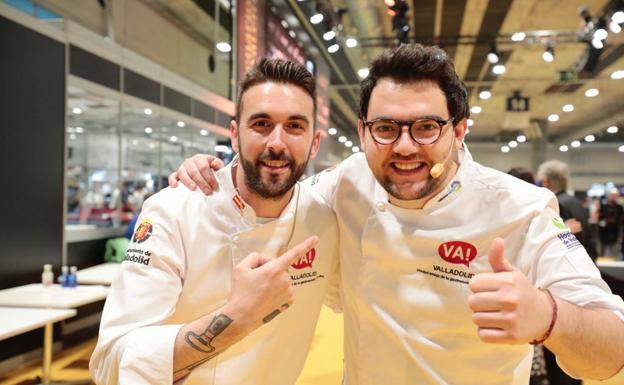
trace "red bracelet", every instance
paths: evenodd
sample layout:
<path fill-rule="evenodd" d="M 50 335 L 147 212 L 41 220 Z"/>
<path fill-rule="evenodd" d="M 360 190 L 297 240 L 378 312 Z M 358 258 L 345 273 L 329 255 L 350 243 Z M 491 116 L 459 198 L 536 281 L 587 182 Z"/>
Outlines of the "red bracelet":
<path fill-rule="evenodd" d="M 530 342 L 531 345 L 535 345 L 542 344 L 550 335 L 554 327 L 555 323 L 557 319 L 558 311 L 558 307 L 555 299 L 551 292 L 547 289 L 543 290 L 548 294 L 552 307 L 552 318 L 548 328 L 546 332 L 543 337 L 539 340 L 534 340 Z"/>

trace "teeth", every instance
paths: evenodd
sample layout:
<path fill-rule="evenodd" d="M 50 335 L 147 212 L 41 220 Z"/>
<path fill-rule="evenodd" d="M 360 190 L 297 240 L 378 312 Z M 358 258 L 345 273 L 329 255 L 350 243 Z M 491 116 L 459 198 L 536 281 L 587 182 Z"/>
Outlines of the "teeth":
<path fill-rule="evenodd" d="M 287 165 L 288 163 L 284 161 L 265 161 L 264 163 L 269 166 L 272 167 L 282 167 Z"/>
<path fill-rule="evenodd" d="M 403 170 L 412 170 L 416 168 L 421 164 L 419 163 L 396 163 L 394 164 L 398 169 Z"/>

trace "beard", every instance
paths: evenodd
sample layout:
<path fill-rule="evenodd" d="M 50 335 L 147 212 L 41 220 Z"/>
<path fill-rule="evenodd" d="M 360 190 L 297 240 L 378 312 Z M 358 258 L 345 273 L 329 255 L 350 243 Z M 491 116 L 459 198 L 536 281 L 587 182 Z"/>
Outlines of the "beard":
<path fill-rule="evenodd" d="M 290 156 L 283 152 L 275 153 L 272 149 L 264 152 L 255 159 L 251 160 L 246 158 L 240 150 L 239 154 L 245 177 L 245 182 L 248 188 L 259 196 L 266 199 L 278 199 L 282 197 L 296 184 L 303 174 L 308 162 L 308 157 L 304 162 L 298 163 Z M 271 160 L 288 162 L 289 172 L 285 175 L 270 172 L 263 178 L 262 171 L 264 161 L 273 161 Z"/>

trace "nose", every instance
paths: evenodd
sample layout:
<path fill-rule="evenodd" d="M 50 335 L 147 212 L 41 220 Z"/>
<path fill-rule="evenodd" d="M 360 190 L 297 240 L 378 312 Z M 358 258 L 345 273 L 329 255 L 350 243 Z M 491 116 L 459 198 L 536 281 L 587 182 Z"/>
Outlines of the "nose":
<path fill-rule="evenodd" d="M 273 129 L 267 139 L 267 149 L 269 149 L 276 153 L 281 153 L 286 147 L 285 143 L 285 139 L 286 133 L 282 124 L 277 124 Z"/>
<path fill-rule="evenodd" d="M 394 144 L 393 151 L 399 155 L 408 156 L 413 154 L 418 151 L 418 145 L 411 137 L 409 130 L 410 129 L 407 125 L 401 126 L 401 132 L 399 137 Z"/>

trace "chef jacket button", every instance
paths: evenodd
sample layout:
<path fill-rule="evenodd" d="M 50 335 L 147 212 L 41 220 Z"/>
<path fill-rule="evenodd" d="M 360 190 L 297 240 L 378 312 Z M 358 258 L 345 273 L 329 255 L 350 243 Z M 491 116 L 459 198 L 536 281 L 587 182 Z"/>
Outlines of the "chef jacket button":
<path fill-rule="evenodd" d="M 240 241 L 240 237 L 238 235 L 234 235 L 232 238 L 233 243 L 238 243 Z"/>
<path fill-rule="evenodd" d="M 385 204 L 382 202 L 378 202 L 376 205 L 377 210 L 380 210 L 378 211 L 384 212 L 386 208 L 385 209 Z"/>

